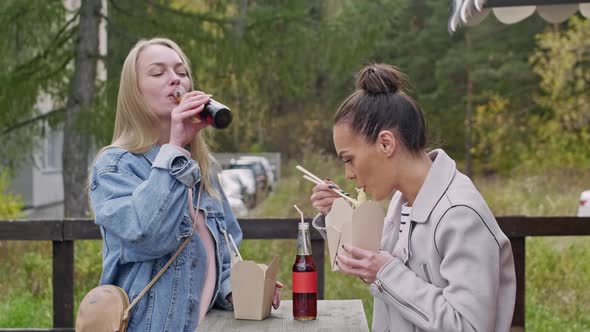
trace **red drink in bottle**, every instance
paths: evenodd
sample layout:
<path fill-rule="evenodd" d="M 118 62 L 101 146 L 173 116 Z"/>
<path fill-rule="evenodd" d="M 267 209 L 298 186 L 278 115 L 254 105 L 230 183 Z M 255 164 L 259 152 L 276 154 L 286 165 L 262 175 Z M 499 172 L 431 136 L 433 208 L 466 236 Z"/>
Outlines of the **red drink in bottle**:
<path fill-rule="evenodd" d="M 295 320 L 315 320 L 317 316 L 317 271 L 312 256 L 309 229 L 309 223 L 299 223 L 297 242 L 297 253 L 292 270 L 293 298 L 293 315 Z"/>

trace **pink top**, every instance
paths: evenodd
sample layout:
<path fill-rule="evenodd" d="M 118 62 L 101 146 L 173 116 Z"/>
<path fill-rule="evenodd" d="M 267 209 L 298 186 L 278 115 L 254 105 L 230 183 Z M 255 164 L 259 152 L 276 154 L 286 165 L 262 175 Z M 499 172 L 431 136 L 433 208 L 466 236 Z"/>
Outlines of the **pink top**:
<path fill-rule="evenodd" d="M 193 223 L 196 223 L 196 232 L 204 244 L 207 254 L 207 265 L 203 288 L 201 295 L 201 298 L 199 312 L 199 323 L 204 318 L 211 303 L 215 287 L 216 275 L 216 265 L 214 241 L 210 232 L 205 223 L 204 213 L 200 212 L 198 214 L 198 219 L 196 211 L 193 207 L 192 202 L 192 189 L 189 188 L 189 196 L 188 194 L 190 215 Z"/>

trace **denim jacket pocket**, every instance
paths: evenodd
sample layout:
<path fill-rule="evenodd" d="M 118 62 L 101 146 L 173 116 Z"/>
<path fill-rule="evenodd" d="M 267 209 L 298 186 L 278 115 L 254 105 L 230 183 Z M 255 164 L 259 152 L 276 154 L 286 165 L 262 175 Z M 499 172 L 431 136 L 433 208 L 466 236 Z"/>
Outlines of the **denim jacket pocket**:
<path fill-rule="evenodd" d="M 227 243 L 226 244 L 226 240 L 225 236 L 227 229 L 223 213 L 215 212 L 209 212 L 208 217 L 214 219 L 217 230 L 211 230 L 213 233 L 214 231 L 218 234 L 212 234 L 217 240 L 218 249 L 220 258 L 223 260 L 223 257 L 227 254 L 229 258 L 229 253 L 228 248 L 231 244 Z M 228 238 L 229 240 L 229 233 Z"/>
<path fill-rule="evenodd" d="M 184 241 L 187 237 L 191 235 L 193 227 L 192 221 L 189 215 L 183 214 L 181 223 L 180 224 L 177 239 L 179 241 Z"/>

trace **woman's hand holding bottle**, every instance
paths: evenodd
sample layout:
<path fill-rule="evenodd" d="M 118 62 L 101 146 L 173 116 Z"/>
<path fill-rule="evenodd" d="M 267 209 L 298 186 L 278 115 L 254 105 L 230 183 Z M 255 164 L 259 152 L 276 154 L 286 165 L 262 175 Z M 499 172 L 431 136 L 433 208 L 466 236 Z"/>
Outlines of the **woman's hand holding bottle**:
<path fill-rule="evenodd" d="M 179 104 L 172 110 L 171 117 L 170 139 L 169 143 L 178 146 L 182 148 L 189 143 L 200 130 L 208 126 L 207 122 L 201 122 L 195 123 L 192 119 L 204 109 L 204 105 L 209 102 L 211 95 L 205 93 L 200 91 L 192 91 L 185 94 Z"/>

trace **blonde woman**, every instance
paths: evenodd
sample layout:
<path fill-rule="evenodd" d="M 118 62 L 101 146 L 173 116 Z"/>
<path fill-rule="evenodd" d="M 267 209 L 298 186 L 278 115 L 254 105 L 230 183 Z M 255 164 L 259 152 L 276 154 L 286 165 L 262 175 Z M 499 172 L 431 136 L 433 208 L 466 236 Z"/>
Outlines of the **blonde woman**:
<path fill-rule="evenodd" d="M 100 226 L 103 237 L 103 269 L 100 284 L 114 284 L 124 289 L 132 301 L 177 250 L 187 237 L 193 237 L 188 245 L 132 311 L 128 331 L 194 331 L 198 324 L 213 306 L 231 310 L 230 257 L 223 233 L 228 232 L 239 246 L 242 233 L 214 172 L 207 146 L 199 132 L 207 126 L 205 122 L 195 123 L 191 119 L 201 112 L 211 96 L 201 91 L 193 91 L 193 84 L 188 60 L 177 44 L 167 38 L 140 40 L 128 54 L 122 69 L 114 132 L 112 143 L 100 151 L 92 169 L 89 190 L 96 223 Z M 189 91 L 179 103 L 172 93 L 180 86 Z M 278 307 L 278 291 L 272 305 Z M 200 206 L 196 209 L 200 192 Z M 196 229 L 192 235 L 193 223 Z"/>

